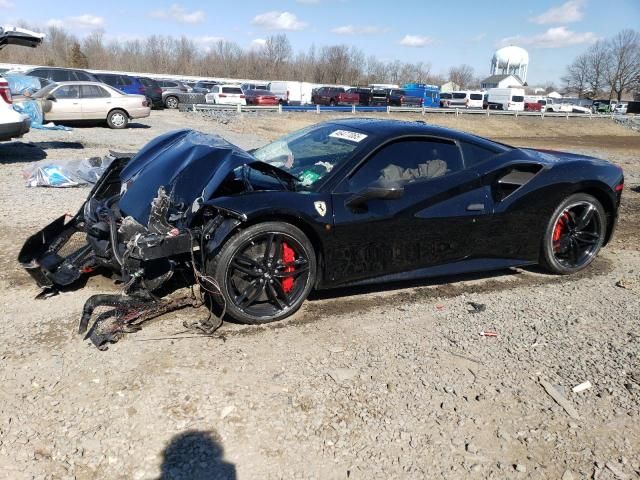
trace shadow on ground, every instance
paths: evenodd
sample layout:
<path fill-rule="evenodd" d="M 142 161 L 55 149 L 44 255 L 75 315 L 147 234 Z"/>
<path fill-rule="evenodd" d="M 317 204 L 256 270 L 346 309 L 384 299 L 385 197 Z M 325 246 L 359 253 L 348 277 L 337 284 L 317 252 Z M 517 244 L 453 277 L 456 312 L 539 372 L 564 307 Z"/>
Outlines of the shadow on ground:
<path fill-rule="evenodd" d="M 0 143 L 0 164 L 4 164 L 28 162 L 33 162 L 47 158 L 47 149 L 84 149 L 84 144 L 77 142 L 49 141 L 47 142 L 14 142 Z"/>
<path fill-rule="evenodd" d="M 224 451 L 217 433 L 213 431 L 207 431 L 189 430 L 174 436 L 163 452 L 163 462 L 161 466 L 161 475 L 158 480 L 233 480 L 237 478 L 235 465 L 224 460 Z"/>

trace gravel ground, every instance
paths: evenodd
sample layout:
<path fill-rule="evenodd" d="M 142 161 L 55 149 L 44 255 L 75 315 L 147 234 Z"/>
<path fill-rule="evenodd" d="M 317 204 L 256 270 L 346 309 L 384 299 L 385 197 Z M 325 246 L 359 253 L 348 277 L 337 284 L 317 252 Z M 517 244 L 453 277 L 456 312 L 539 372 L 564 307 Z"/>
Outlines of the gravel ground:
<path fill-rule="evenodd" d="M 118 290 L 109 279 L 93 276 L 84 288 L 42 301 L 33 299 L 38 290 L 16 264 L 15 258 L 24 238 L 64 211 L 76 211 L 88 189 L 27 189 L 20 174 L 27 163 L 44 158 L 59 160 L 104 155 L 109 148 L 131 152 L 162 132 L 187 125 L 218 133 L 245 148 L 256 147 L 275 134 L 318 119 L 313 114 L 296 117 L 243 117 L 222 121 L 171 111 L 155 112 L 125 132 L 96 127 L 75 128 L 73 132 L 31 132 L 20 141 L 0 145 L 0 170 L 6 184 L 0 192 L 0 362 L 0 479 L 60 479 L 441 478 L 640 479 L 640 160 L 640 135 L 611 123 L 567 127 L 567 119 L 529 125 L 525 132 L 506 121 L 490 125 L 494 137 L 511 138 L 511 143 L 568 150 L 602 156 L 623 166 L 627 181 L 617 236 L 587 271 L 570 277 L 554 277 L 534 268 L 399 284 L 315 293 L 298 314 L 283 322 L 257 328 L 226 323 L 213 337 L 183 334 L 182 322 L 206 317 L 203 308 L 166 315 L 100 353 L 75 333 L 81 308 L 88 295 Z M 465 120 L 465 128 L 476 132 L 488 128 L 481 118 Z M 577 394 L 571 388 L 588 380 L 593 387 Z M 487 306 L 483 312 L 471 313 L 469 301 Z M 560 404 L 549 395 L 541 382 L 550 384 Z M 479 337 L 479 331 L 496 331 L 498 337 Z"/>

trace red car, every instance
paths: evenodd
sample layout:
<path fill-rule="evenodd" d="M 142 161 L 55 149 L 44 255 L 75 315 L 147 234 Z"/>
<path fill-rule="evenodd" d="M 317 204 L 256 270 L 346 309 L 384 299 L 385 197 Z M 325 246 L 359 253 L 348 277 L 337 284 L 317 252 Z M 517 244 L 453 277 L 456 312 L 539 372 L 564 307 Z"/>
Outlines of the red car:
<path fill-rule="evenodd" d="M 244 92 L 246 100 L 247 105 L 272 106 L 278 105 L 279 101 L 278 97 L 270 91 L 266 90 L 257 89 L 255 90 L 247 90 Z"/>
<path fill-rule="evenodd" d="M 317 105 L 326 105 L 330 106 L 341 105 L 358 105 L 360 102 L 360 95 L 357 93 L 346 92 L 344 88 L 338 87 L 322 87 L 315 90 L 312 96 L 312 102 Z"/>

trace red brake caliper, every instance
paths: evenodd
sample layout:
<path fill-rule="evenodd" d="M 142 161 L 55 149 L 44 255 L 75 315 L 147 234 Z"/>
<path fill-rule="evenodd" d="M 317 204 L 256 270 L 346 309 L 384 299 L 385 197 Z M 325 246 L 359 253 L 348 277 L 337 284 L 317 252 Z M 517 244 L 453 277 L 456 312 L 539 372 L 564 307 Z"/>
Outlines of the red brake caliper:
<path fill-rule="evenodd" d="M 566 211 L 558 220 L 554 228 L 552 239 L 554 243 L 554 249 L 559 248 L 559 245 L 555 245 L 555 243 L 559 242 L 562 235 L 566 227 L 567 222 L 569 217 Z"/>
<path fill-rule="evenodd" d="M 285 264 L 295 262 L 295 252 L 286 242 L 282 242 L 282 259 Z M 283 289 L 287 294 L 293 289 L 294 279 L 293 277 L 284 277 L 281 282 Z M 284 269 L 284 272 L 292 272 L 296 269 L 292 264 Z"/>

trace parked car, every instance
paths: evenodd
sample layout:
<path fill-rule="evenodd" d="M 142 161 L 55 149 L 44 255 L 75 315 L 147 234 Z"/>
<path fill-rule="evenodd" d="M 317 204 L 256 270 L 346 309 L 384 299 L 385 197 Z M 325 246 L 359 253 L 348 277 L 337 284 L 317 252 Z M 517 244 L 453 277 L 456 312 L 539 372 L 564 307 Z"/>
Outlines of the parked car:
<path fill-rule="evenodd" d="M 268 90 L 268 84 L 266 83 L 262 83 L 249 82 L 241 84 L 241 88 L 243 91 L 254 90 Z"/>
<path fill-rule="evenodd" d="M 593 103 L 591 108 L 593 113 L 611 113 L 612 109 L 610 100 L 595 100 Z"/>
<path fill-rule="evenodd" d="M 144 86 L 137 78 L 122 74 L 112 74 L 96 73 L 95 76 L 99 81 L 111 86 L 125 93 L 129 94 L 146 95 L 146 92 Z"/>
<path fill-rule="evenodd" d="M 479 91 L 452 91 L 454 92 L 440 93 L 440 106 L 444 108 L 483 108 L 483 93 Z"/>
<path fill-rule="evenodd" d="M 417 122 L 368 119 L 341 119 L 308 126 L 249 153 L 217 136 L 185 129 L 166 133 L 151 141 L 131 159 L 124 157 L 114 161 L 73 218 L 62 216 L 26 240 L 18 259 L 39 286 L 53 288 L 81 286 L 86 272 L 111 271 L 128 280 L 126 287 L 136 296 L 102 295 L 86 301 L 79 332 L 86 333 L 93 310 L 105 304 L 118 307 L 114 320 L 96 311 L 98 328 L 89 328 L 88 338 L 101 347 L 136 327 L 141 310 L 162 311 L 164 304 L 153 301 L 170 279 L 178 277 L 197 281 L 202 274 L 216 287 L 207 298 L 214 311 L 222 311 L 240 323 L 261 324 L 281 320 L 296 312 L 313 289 L 325 289 L 540 264 L 554 274 L 572 274 L 587 268 L 612 237 L 624 184 L 622 168 L 606 161 L 573 153 L 513 147 L 459 131 Z M 78 233 L 86 239 L 74 254 L 67 241 Z M 181 270 L 199 275 L 177 275 Z"/>
<path fill-rule="evenodd" d="M 54 82 L 71 81 L 87 81 L 100 82 L 93 74 L 83 70 L 67 68 L 47 67 L 39 67 L 20 72 L 27 75 L 47 79 Z"/>
<path fill-rule="evenodd" d="M 162 96 L 162 90 L 160 86 L 156 80 L 151 78 L 145 77 L 136 77 L 144 87 L 146 93 L 144 93 L 151 108 L 163 108 L 164 104 Z"/>
<path fill-rule="evenodd" d="M 613 113 L 616 114 L 621 114 L 623 115 L 627 113 L 628 108 L 628 104 L 626 103 L 617 103 L 614 109 Z"/>
<path fill-rule="evenodd" d="M 187 92 L 185 93 L 193 93 L 193 89 L 195 86 L 197 82 L 195 81 L 181 81 L 182 84 L 187 88 Z"/>
<path fill-rule="evenodd" d="M 316 89 L 312 97 L 312 103 L 319 105 L 326 105 L 330 106 L 343 105 L 355 105 L 359 104 L 360 96 L 358 93 L 348 93 L 343 87 L 328 87 L 327 86 Z"/>
<path fill-rule="evenodd" d="M 491 88 L 486 91 L 483 101 L 483 108 L 516 111 L 524 111 L 524 100 L 525 92 L 523 88 Z"/>
<path fill-rule="evenodd" d="M 161 79 L 157 81 L 162 90 L 162 96 L 163 102 L 165 107 L 172 109 L 178 108 L 179 103 L 179 99 L 178 95 L 182 93 L 189 93 L 189 88 L 181 82 L 173 80 L 167 80 Z"/>
<path fill-rule="evenodd" d="M 537 112 L 541 112 L 542 110 L 542 105 L 540 101 L 530 102 L 525 101 L 524 105 L 525 107 L 525 111 Z"/>
<path fill-rule="evenodd" d="M 357 94 L 359 97 L 358 105 L 365 106 L 369 106 L 371 102 L 372 93 L 372 89 L 368 87 L 351 87 L 353 88 L 347 89 L 347 93 L 353 94 Z"/>
<path fill-rule="evenodd" d="M 219 84 L 219 82 L 211 81 L 197 81 L 193 86 L 190 93 L 205 93 L 205 94 L 210 92 L 212 87 Z"/>
<path fill-rule="evenodd" d="M 254 90 L 243 90 L 246 100 L 246 105 L 271 106 L 278 105 L 279 101 L 278 97 L 271 92 L 267 90 L 259 89 Z"/>
<path fill-rule="evenodd" d="M 371 92 L 370 106 L 388 106 L 388 91 L 383 88 L 373 88 Z"/>
<path fill-rule="evenodd" d="M 421 83 L 407 83 L 402 86 L 402 88 L 408 96 L 417 96 L 422 98 L 422 106 L 431 108 L 436 107 L 440 107 L 440 86 Z"/>
<path fill-rule="evenodd" d="M 245 95 L 240 87 L 241 86 L 229 84 L 222 84 L 220 85 L 216 85 L 212 87 L 210 93 L 206 94 L 205 97 L 207 103 L 233 105 L 247 105 Z"/>
<path fill-rule="evenodd" d="M 560 99 L 547 98 L 545 99 L 539 100 L 541 107 L 545 112 L 566 113 L 591 113 L 593 108 L 574 104 Z"/>
<path fill-rule="evenodd" d="M 313 85 L 307 82 L 289 81 L 273 81 L 267 84 L 267 89 L 279 98 L 279 102 L 284 105 L 300 105 L 312 103 L 312 93 Z"/>
<path fill-rule="evenodd" d="M 119 129 L 126 128 L 130 119 L 148 117 L 150 113 L 150 108 L 144 95 L 136 95 L 126 94 L 108 85 L 98 82 L 77 82 L 66 82 L 54 83 L 35 93 L 32 97 L 41 103 L 45 121 L 70 121 L 93 120 L 105 120 L 110 128 Z"/>
<path fill-rule="evenodd" d="M 13 138 L 18 138 L 28 132 L 30 128 L 31 122 L 29 117 L 19 113 L 13 109 L 13 103 L 8 81 L 0 76 L 0 141 L 9 140 Z"/>
<path fill-rule="evenodd" d="M 388 92 L 388 104 L 392 106 L 415 107 L 422 107 L 423 97 L 417 96 L 411 96 L 407 95 L 405 91 L 401 89 L 390 89 Z"/>
<path fill-rule="evenodd" d="M 0 76 L 0 141 L 9 140 L 20 137 L 29 131 L 32 122 L 28 116 L 16 112 L 13 108 L 13 100 L 8 81 L 4 78 Z M 10 26 L 0 27 L 0 50 L 9 45 L 13 45 L 34 48 L 41 44 L 44 34 Z"/>

